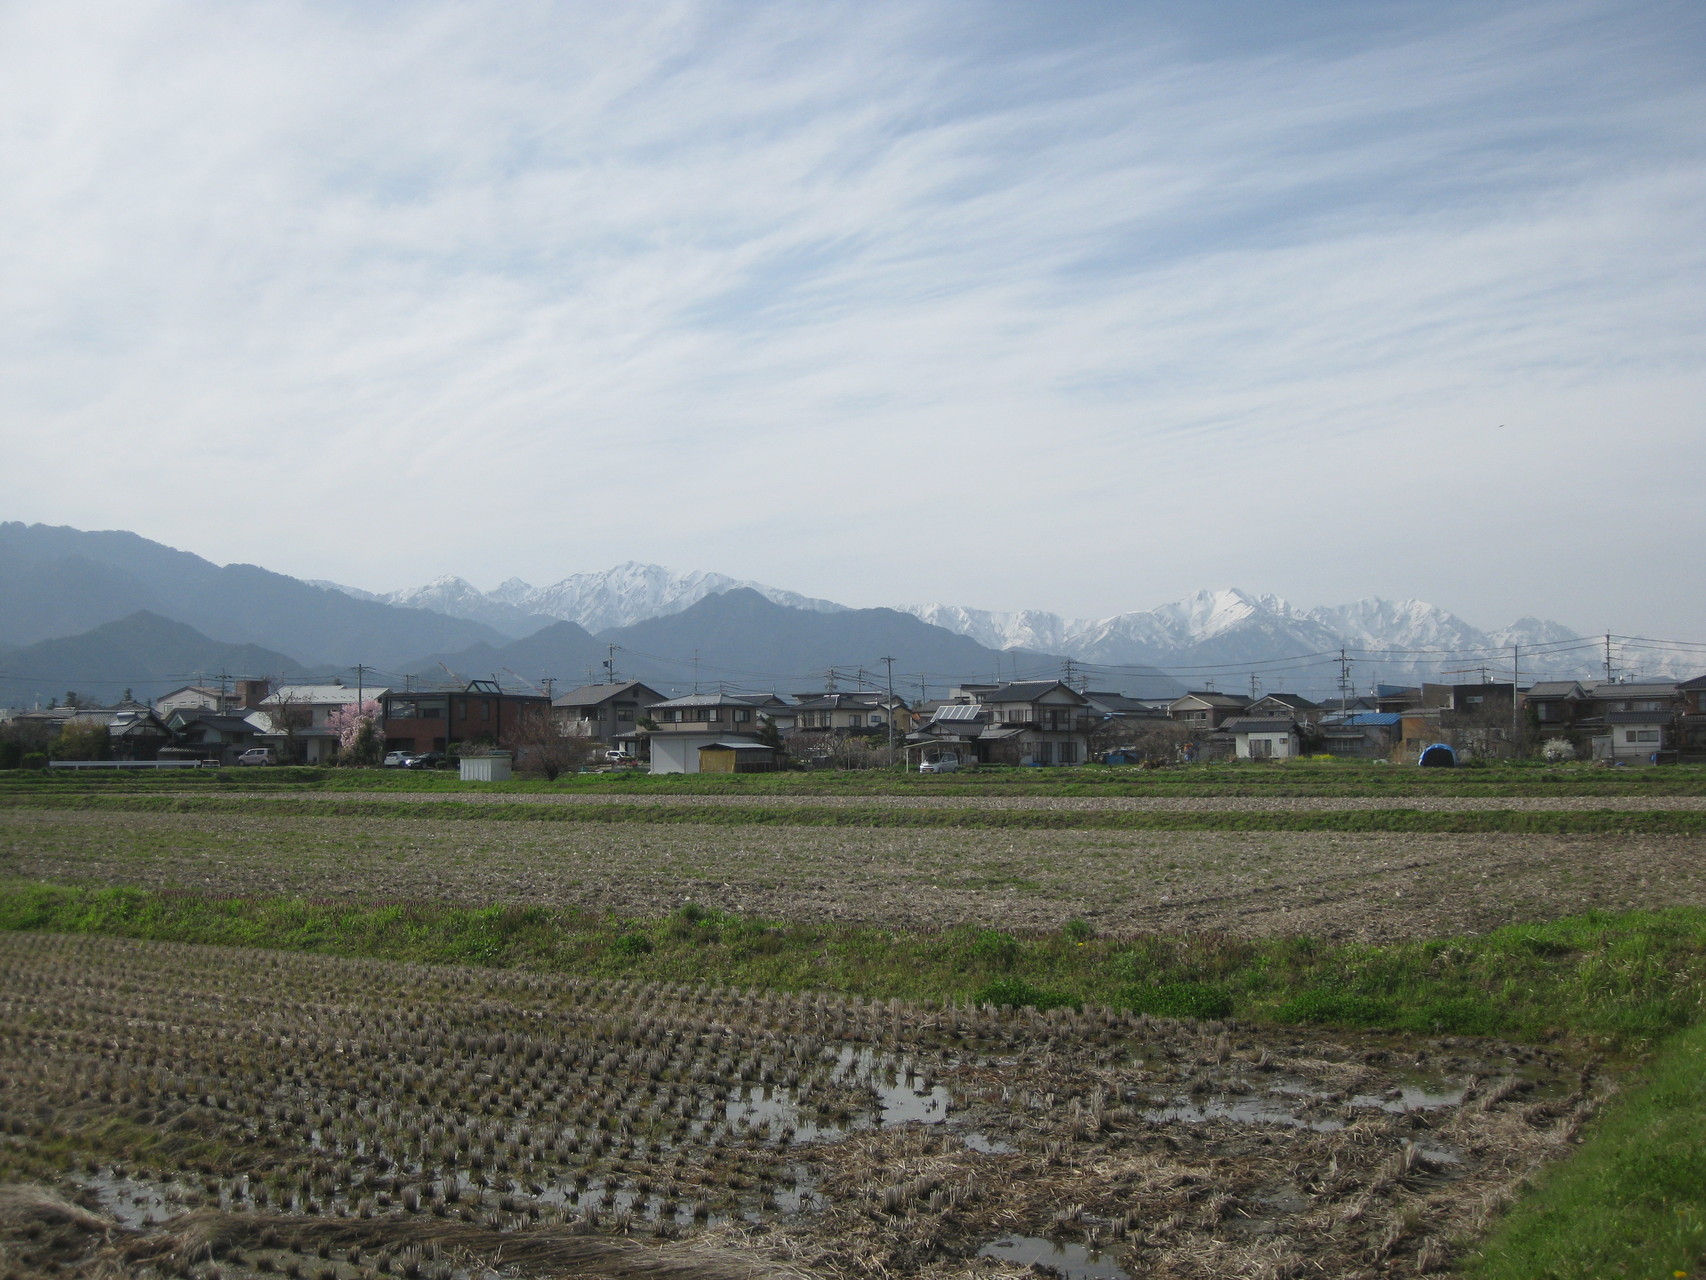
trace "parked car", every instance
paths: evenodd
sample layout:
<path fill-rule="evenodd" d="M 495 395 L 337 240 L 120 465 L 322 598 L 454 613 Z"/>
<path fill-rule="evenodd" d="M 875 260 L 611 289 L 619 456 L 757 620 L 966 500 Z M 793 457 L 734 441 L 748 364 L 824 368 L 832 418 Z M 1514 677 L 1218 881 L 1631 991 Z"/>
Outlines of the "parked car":
<path fill-rule="evenodd" d="M 449 766 L 449 757 L 442 751 L 430 751 L 422 754 L 410 757 L 405 763 L 405 767 L 412 769 L 434 769 Z"/>
<path fill-rule="evenodd" d="M 264 766 L 273 764 L 274 760 L 271 748 L 263 747 L 259 747 L 246 750 L 237 756 L 236 764 L 245 766 L 250 765 Z"/>
<path fill-rule="evenodd" d="M 918 769 L 919 773 L 942 773 L 956 771 L 959 767 L 958 756 L 946 755 L 921 760 Z"/>
<path fill-rule="evenodd" d="M 413 753 L 398 750 L 387 753 L 382 761 L 383 767 L 389 768 L 396 767 L 400 768 L 408 767 Z"/>

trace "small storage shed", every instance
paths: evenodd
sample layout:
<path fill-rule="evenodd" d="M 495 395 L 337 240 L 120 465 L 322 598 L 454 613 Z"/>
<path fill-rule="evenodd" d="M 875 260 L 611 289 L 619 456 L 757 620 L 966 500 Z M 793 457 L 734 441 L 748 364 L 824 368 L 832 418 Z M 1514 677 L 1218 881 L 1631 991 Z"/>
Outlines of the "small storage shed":
<path fill-rule="evenodd" d="M 776 762 L 775 750 L 771 746 L 760 743 L 732 741 L 718 741 L 699 747 L 699 773 L 744 773 L 774 771 Z"/>
<path fill-rule="evenodd" d="M 461 756 L 460 761 L 460 780 L 465 781 L 506 781 L 512 778 L 511 755 L 507 752 L 495 752 L 484 756 Z"/>
<path fill-rule="evenodd" d="M 1301 736 L 1295 723 L 1288 718 L 1274 717 L 1229 718 L 1221 726 L 1220 732 L 1232 734 L 1235 742 L 1235 754 L 1237 759 L 1283 759 L 1297 756 L 1301 749 Z"/>

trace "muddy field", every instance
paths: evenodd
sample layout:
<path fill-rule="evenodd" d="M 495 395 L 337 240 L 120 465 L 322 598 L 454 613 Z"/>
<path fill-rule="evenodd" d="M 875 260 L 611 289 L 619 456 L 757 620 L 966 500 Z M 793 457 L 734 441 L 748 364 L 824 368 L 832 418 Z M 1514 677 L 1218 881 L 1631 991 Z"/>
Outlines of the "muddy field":
<path fill-rule="evenodd" d="M 1011 928 L 1054 928 L 1078 916 L 1105 932 L 1214 929 L 1253 937 L 1306 932 L 1329 938 L 1386 941 L 1483 930 L 1519 919 L 1545 919 L 1596 907 L 1619 909 L 1706 903 L 1706 840 L 1689 836 L 1444 835 L 1372 833 L 1041 831 L 531 824 L 500 822 L 56 811 L 0 809 L 0 875 L 72 883 L 124 884 L 230 894 L 589 906 L 642 917 L 664 914 L 686 901 L 775 919 L 874 922 L 909 928 L 975 923 Z"/>
<path fill-rule="evenodd" d="M 1607 1087 L 1595 1070 L 1548 1050 L 1485 1041 L 1343 1038 L 1089 1010 L 1036 1013 L 573 979 L 96 939 L 0 935 L 0 1175 L 0 1260 L 12 1273 L 369 1280 L 381 1276 L 792 1274 L 856 1277 L 1020 1276 L 1036 1261 L 1075 1276 L 1416 1275 L 1448 1266 L 1536 1166 L 1564 1151 Z"/>

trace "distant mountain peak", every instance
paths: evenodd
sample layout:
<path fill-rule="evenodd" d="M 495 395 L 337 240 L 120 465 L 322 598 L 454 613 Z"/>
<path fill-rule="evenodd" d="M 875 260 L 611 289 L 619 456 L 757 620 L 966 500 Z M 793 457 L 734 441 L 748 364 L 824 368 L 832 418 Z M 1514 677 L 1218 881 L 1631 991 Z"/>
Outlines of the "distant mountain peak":
<path fill-rule="evenodd" d="M 843 605 L 709 571 L 680 573 L 658 565 L 629 560 L 602 571 L 572 574 L 547 587 L 534 587 L 519 578 L 511 578 L 489 593 L 482 593 L 457 576 L 446 574 L 421 587 L 388 593 L 378 598 L 390 603 L 431 608 L 453 616 L 479 621 L 518 637 L 537 627 L 540 618 L 570 620 L 594 633 L 681 611 L 707 597 L 738 589 L 749 589 L 778 604 L 811 612 L 837 612 Z"/>

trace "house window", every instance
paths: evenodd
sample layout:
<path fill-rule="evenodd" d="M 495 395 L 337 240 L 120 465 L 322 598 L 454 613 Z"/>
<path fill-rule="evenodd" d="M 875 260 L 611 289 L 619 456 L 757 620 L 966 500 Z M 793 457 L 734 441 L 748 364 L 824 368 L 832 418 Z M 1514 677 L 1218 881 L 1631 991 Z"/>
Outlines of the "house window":
<path fill-rule="evenodd" d="M 736 723 L 745 723 L 750 721 L 752 717 L 752 712 L 748 709 L 733 709 L 732 720 Z"/>
<path fill-rule="evenodd" d="M 635 717 L 635 707 L 631 704 L 621 704 L 616 707 L 616 721 L 623 723 L 631 723 Z"/>

